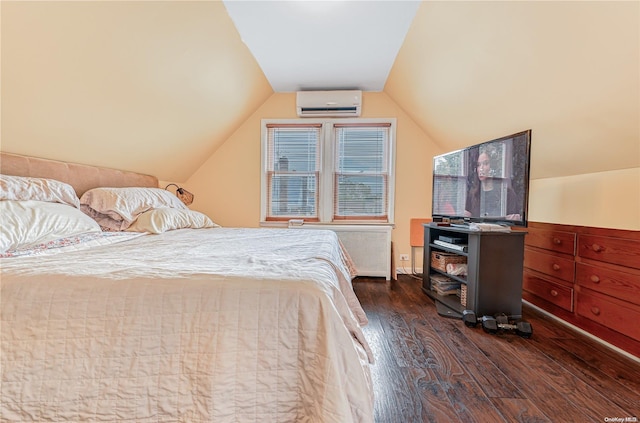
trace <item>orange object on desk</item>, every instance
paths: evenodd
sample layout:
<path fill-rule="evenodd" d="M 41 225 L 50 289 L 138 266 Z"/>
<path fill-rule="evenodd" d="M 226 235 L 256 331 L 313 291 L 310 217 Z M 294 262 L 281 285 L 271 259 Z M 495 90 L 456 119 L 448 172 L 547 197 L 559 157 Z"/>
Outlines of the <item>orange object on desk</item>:
<path fill-rule="evenodd" d="M 415 248 L 424 248 L 424 231 L 423 224 L 432 222 L 432 218 L 411 218 L 410 221 L 410 241 L 411 251 L 412 273 L 416 275 L 415 266 Z"/>

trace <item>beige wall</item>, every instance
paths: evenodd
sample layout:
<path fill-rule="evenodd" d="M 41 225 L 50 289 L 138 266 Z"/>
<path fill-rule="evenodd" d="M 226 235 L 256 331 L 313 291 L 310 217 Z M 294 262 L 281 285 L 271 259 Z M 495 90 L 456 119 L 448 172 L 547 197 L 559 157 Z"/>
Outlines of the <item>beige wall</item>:
<path fill-rule="evenodd" d="M 204 212 L 219 224 L 229 227 L 258 227 L 260 219 L 260 178 L 261 118 L 295 118 L 295 93 L 275 93 L 252 114 L 232 135 L 193 175 L 184 185 L 197 196 L 192 208 Z M 532 180 L 528 220 L 636 230 L 640 229 L 640 168 L 567 177 Z M 395 227 L 393 231 L 394 255 L 397 265 L 400 265 L 399 254 L 410 254 L 409 233 L 409 222 L 412 217 L 430 217 L 432 157 L 443 152 L 386 93 L 364 93 L 362 117 L 397 117 L 397 147 Z M 417 266 L 422 264 L 419 256 Z M 405 263 L 408 270 L 411 263 Z"/>
<path fill-rule="evenodd" d="M 222 2 L 218 1 L 70 1 L 0 1 L 2 46 L 1 53 L 2 116 L 1 151 L 115 168 L 151 174 L 166 180 L 185 181 L 273 92 L 261 69 L 241 39 Z"/>
<path fill-rule="evenodd" d="M 529 208 L 530 220 L 545 222 L 635 230 L 640 230 L 640 168 L 620 170 L 557 178 L 531 180 L 530 203 Z"/>
<path fill-rule="evenodd" d="M 431 138 L 448 151 L 526 129 L 532 129 L 531 190 L 529 212 L 529 220 L 636 230 L 640 229 L 640 1 L 583 2 L 533 1 L 512 2 L 468 1 L 446 2 L 422 2 L 383 89 L 396 103 L 401 105 Z"/>
<path fill-rule="evenodd" d="M 402 46 L 383 90 L 412 117 L 434 141 L 446 148 L 452 150 L 526 129 L 532 129 L 532 179 L 555 178 L 640 167 L 640 1 L 427 1 L 422 3 Z"/>
<path fill-rule="evenodd" d="M 272 95 L 205 163 L 187 182 L 186 186 L 197 196 L 192 208 L 208 214 L 214 221 L 224 226 L 240 227 L 258 227 L 260 218 L 260 141 L 261 118 L 296 118 L 295 107 L 295 94 L 290 93 Z M 431 188 L 432 156 L 442 152 L 402 109 L 384 93 L 363 93 L 362 117 L 397 117 L 396 140 L 396 151 L 397 162 L 396 175 L 396 189 L 395 228 L 393 232 L 396 260 L 399 254 L 409 254 L 409 220 L 414 217 L 429 217 L 431 205 Z"/>
<path fill-rule="evenodd" d="M 363 117 L 397 117 L 396 227 L 393 232 L 396 255 L 409 253 L 409 218 L 429 216 L 431 200 L 431 161 L 433 155 L 529 128 L 534 132 L 529 220 L 640 230 L 640 77 L 640 3 L 631 1 L 605 2 L 423 2 L 393 66 L 383 93 L 364 93 Z M 2 107 L 0 150 L 154 174 L 163 180 L 187 181 L 185 186 L 197 196 L 193 208 L 203 211 L 224 226 L 257 226 L 260 218 L 260 119 L 265 118 L 295 118 L 295 94 L 273 94 L 265 76 L 237 33 L 221 2 L 57 2 L 0 2 L 2 47 L 1 71 Z"/>

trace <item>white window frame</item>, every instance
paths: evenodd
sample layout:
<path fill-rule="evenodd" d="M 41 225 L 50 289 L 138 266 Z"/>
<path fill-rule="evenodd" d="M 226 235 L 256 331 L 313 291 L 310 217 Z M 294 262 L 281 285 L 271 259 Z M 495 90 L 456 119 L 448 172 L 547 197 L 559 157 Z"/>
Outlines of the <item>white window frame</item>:
<path fill-rule="evenodd" d="M 318 224 L 351 224 L 358 223 L 390 225 L 394 225 L 396 142 L 396 118 L 354 118 L 322 119 L 306 118 L 304 119 L 262 119 L 261 125 L 261 226 L 287 226 L 289 222 L 267 220 L 268 192 L 267 170 L 268 150 L 267 146 L 268 140 L 267 125 L 316 124 L 322 124 L 320 135 L 320 168 L 318 184 Z M 333 124 L 369 124 L 373 125 L 380 124 L 389 124 L 389 138 L 388 189 L 387 220 L 334 219 L 334 158 L 336 142 L 334 138 Z"/>

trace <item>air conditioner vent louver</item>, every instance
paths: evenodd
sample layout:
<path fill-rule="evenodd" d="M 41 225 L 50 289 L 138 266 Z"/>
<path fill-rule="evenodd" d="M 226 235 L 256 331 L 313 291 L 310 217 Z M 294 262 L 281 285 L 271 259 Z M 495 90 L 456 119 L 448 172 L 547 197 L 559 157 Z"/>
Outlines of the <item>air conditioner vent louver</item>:
<path fill-rule="evenodd" d="M 301 108 L 302 114 L 323 113 L 349 114 L 357 113 L 357 107 L 330 107 L 313 107 Z"/>
<path fill-rule="evenodd" d="M 361 115 L 362 92 L 357 90 L 344 90 L 342 91 L 301 91 L 297 93 L 297 114 L 301 117 L 356 117 Z"/>

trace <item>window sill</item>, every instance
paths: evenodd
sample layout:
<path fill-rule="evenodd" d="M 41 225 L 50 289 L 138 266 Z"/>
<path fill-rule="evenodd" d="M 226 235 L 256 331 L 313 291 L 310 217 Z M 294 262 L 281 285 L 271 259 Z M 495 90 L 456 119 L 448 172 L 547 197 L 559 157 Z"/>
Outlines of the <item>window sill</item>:
<path fill-rule="evenodd" d="M 261 221 L 259 225 L 261 227 L 283 228 L 292 227 L 320 227 L 324 226 L 331 227 L 346 227 L 350 226 L 367 227 L 386 227 L 395 228 L 395 224 L 390 222 L 362 221 L 345 221 L 326 222 L 314 222 L 292 223 L 290 224 L 286 221 Z"/>

